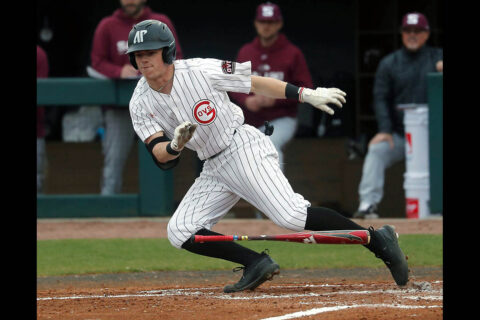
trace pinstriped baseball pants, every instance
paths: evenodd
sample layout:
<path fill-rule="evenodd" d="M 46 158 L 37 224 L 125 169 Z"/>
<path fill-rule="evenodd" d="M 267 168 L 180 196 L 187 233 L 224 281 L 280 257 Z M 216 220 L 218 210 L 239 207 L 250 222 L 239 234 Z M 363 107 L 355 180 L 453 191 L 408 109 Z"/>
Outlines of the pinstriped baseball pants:
<path fill-rule="evenodd" d="M 237 129 L 230 145 L 217 156 L 212 159 L 206 160 L 201 173 L 184 197 L 168 223 L 168 237 L 172 245 L 178 248 L 195 233 L 202 228 L 210 229 L 242 198 L 254 206 L 268 217 L 276 224 L 289 230 L 298 231 L 304 230 L 308 208 L 311 204 L 299 194 L 294 192 L 279 166 L 278 154 L 271 140 L 257 129 L 249 125 L 243 125 Z"/>

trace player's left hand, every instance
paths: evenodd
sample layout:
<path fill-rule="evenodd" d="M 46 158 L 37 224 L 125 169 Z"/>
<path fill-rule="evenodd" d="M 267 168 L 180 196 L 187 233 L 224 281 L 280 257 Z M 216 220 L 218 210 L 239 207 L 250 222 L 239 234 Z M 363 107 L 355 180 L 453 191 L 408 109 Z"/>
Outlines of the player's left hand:
<path fill-rule="evenodd" d="M 316 108 L 333 115 L 335 111 L 326 105 L 332 103 L 336 105 L 340 108 L 342 108 L 342 103 L 346 103 L 345 97 L 346 93 L 339 89 L 335 88 L 324 88 L 318 87 L 314 90 L 305 87 L 301 94 L 300 99 L 301 102 L 306 102 L 312 105 Z"/>
<path fill-rule="evenodd" d="M 173 150 L 177 151 L 181 151 L 184 147 L 187 142 L 192 138 L 193 134 L 196 129 L 198 125 L 196 124 L 192 124 L 191 122 L 187 121 L 177 126 L 174 132 L 174 137 L 171 143 L 171 146 Z"/>

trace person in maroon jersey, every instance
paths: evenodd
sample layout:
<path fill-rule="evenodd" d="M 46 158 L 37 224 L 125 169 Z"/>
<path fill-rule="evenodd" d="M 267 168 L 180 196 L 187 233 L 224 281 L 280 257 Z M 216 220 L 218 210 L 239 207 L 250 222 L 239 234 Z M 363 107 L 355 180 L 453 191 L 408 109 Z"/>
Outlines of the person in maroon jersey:
<path fill-rule="evenodd" d="M 278 5 L 269 2 L 260 4 L 257 8 L 254 24 L 257 34 L 253 41 L 242 46 L 238 53 L 236 61 L 240 62 L 251 61 L 253 75 L 257 75 L 274 78 L 291 83 L 300 87 L 312 87 L 312 79 L 304 56 L 300 49 L 289 41 L 285 35 L 279 31 L 283 26 L 283 19 L 281 11 Z M 265 121 L 269 121 L 274 127 L 274 131 L 270 137 L 278 152 L 280 165 L 283 171 L 283 153 L 282 149 L 287 142 L 293 138 L 297 125 L 296 115 L 298 102 L 293 99 L 274 99 L 254 94 L 230 93 L 231 98 L 243 109 L 246 123 L 265 131 Z"/>
<path fill-rule="evenodd" d="M 37 106 L 37 193 L 42 193 L 44 188 L 45 170 L 47 158 L 46 159 L 45 136 L 45 111 L 43 106 Z M 45 51 L 41 47 L 37 45 L 37 78 L 47 78 L 49 70 L 48 59 Z"/>
<path fill-rule="evenodd" d="M 120 0 L 121 8 L 114 11 L 112 15 L 102 19 L 95 30 L 91 53 L 91 65 L 86 69 L 91 77 L 116 79 L 121 78 L 135 78 L 140 77 L 140 73 L 132 66 L 126 53 L 129 33 L 133 25 L 147 19 L 154 19 L 165 23 L 173 33 L 176 43 L 176 56 L 178 60 L 183 58 L 182 50 L 173 24 L 169 17 L 164 14 L 153 12 L 146 4 L 146 0 Z M 104 158 L 103 171 L 101 181 L 101 195 L 107 195 L 115 194 L 121 192 L 123 170 L 136 134 L 132 127 L 128 106 L 103 106 L 105 126 L 105 133 L 102 143 Z"/>

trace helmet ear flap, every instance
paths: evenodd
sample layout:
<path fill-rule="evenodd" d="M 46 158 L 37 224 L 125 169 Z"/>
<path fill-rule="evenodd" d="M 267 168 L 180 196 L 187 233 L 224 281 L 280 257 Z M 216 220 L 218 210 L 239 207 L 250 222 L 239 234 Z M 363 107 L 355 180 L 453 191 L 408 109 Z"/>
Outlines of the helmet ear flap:
<path fill-rule="evenodd" d="M 135 55 L 132 53 L 130 53 L 129 56 L 130 62 L 134 68 L 138 70 L 138 67 L 135 59 Z"/>
<path fill-rule="evenodd" d="M 162 55 L 163 61 L 167 64 L 172 64 L 175 59 L 176 55 L 176 48 L 175 43 L 174 43 L 167 47 L 165 47 L 163 48 Z"/>

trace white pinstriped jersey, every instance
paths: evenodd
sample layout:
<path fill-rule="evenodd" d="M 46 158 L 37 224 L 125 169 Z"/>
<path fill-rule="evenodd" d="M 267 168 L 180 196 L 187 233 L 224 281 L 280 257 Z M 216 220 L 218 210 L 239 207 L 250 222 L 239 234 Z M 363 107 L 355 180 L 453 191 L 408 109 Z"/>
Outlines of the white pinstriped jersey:
<path fill-rule="evenodd" d="M 131 98 L 129 107 L 134 130 L 142 141 L 161 130 L 169 139 L 173 139 L 174 131 L 177 126 L 186 121 L 199 124 L 192 138 L 185 146 L 190 149 L 196 151 L 202 161 L 224 150 L 230 143 L 235 130 L 245 121 L 241 108 L 230 101 L 227 91 L 249 93 L 251 88 L 251 62 L 238 63 L 209 58 L 195 58 L 193 59 L 178 60 L 174 62 L 175 71 L 172 89 L 170 95 L 157 92 L 150 87 L 144 77 L 140 79 Z"/>
<path fill-rule="evenodd" d="M 175 70 L 172 90 L 170 95 L 159 93 L 151 89 L 144 78 L 140 79 L 130 102 L 130 112 L 134 129 L 142 141 L 162 130 L 169 139 L 173 138 L 175 128 L 186 120 L 199 125 L 186 147 L 197 152 L 199 158 L 205 160 L 200 176 L 196 178 L 169 221 L 167 229 L 169 239 L 172 245 L 178 248 L 201 228 L 211 229 L 242 197 L 268 216 L 276 224 L 294 231 L 302 231 L 305 225 L 307 209 L 311 204 L 301 196 L 294 192 L 279 166 L 278 154 L 270 138 L 256 128 L 244 123 L 243 111 L 228 99 L 227 91 L 249 93 L 251 89 L 251 62 L 235 63 L 213 59 L 196 58 L 174 61 Z"/>

